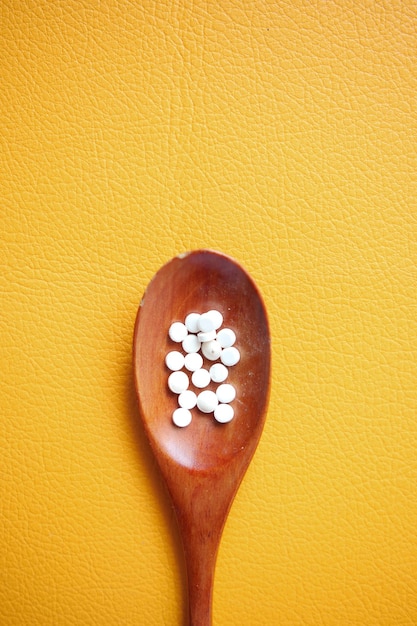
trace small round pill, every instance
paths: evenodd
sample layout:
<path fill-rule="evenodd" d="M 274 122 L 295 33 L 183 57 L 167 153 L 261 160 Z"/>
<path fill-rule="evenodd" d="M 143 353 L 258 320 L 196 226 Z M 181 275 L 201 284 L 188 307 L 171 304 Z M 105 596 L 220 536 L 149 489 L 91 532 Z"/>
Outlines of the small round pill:
<path fill-rule="evenodd" d="M 178 399 L 178 403 L 180 407 L 187 409 L 191 409 L 195 407 L 197 402 L 197 397 L 195 393 L 193 391 L 189 390 L 185 390 L 179 395 Z"/>
<path fill-rule="evenodd" d="M 198 321 L 200 317 L 200 314 L 198 313 L 193 312 L 193 313 L 188 314 L 185 319 L 185 326 L 187 327 L 188 331 L 192 333 L 196 333 L 199 332 Z"/>
<path fill-rule="evenodd" d="M 218 400 L 216 395 L 213 391 L 209 390 L 205 390 L 198 395 L 197 400 L 197 406 L 202 412 L 207 413 L 213 412 L 218 405 Z"/>
<path fill-rule="evenodd" d="M 203 343 L 201 348 L 203 354 L 207 359 L 212 361 L 216 360 L 221 356 L 222 348 L 216 339 L 207 342 Z"/>
<path fill-rule="evenodd" d="M 186 408 L 181 407 L 175 410 L 172 415 L 172 419 L 175 425 L 179 427 L 186 427 L 191 423 L 192 417 L 191 411 Z"/>
<path fill-rule="evenodd" d="M 188 334 L 182 342 L 182 347 L 185 353 L 196 353 L 199 351 L 201 344 L 199 340 L 195 334 Z"/>
<path fill-rule="evenodd" d="M 225 383 L 222 383 L 216 390 L 216 395 L 220 403 L 227 403 L 231 402 L 235 399 L 236 395 L 236 391 L 233 385 Z"/>
<path fill-rule="evenodd" d="M 206 387 L 210 382 L 211 378 L 208 370 L 202 368 L 193 372 L 192 377 L 192 382 L 194 386 L 201 389 L 202 388 Z"/>
<path fill-rule="evenodd" d="M 223 322 L 223 315 L 217 310 L 214 310 L 214 309 L 207 312 L 207 315 L 210 316 L 214 325 L 214 329 L 216 330 L 220 328 Z"/>
<path fill-rule="evenodd" d="M 211 366 L 209 371 L 211 379 L 213 382 L 220 383 L 224 382 L 227 378 L 228 376 L 228 371 L 227 367 L 220 363 L 216 363 Z"/>
<path fill-rule="evenodd" d="M 203 313 L 200 317 L 198 321 L 198 326 L 200 331 L 205 332 L 209 332 L 215 330 L 215 322 L 212 315 L 208 312 L 207 313 Z"/>
<path fill-rule="evenodd" d="M 228 328 L 222 328 L 217 334 L 216 338 L 222 348 L 227 348 L 233 346 L 236 340 L 236 336 L 233 330 Z"/>
<path fill-rule="evenodd" d="M 188 377 L 186 373 L 181 371 L 174 371 L 169 375 L 168 380 L 168 386 L 170 390 L 174 393 L 179 394 L 186 390 L 189 385 L 189 381 Z"/>
<path fill-rule="evenodd" d="M 176 371 L 181 370 L 184 365 L 185 360 L 183 354 L 177 351 L 171 351 L 166 355 L 165 360 L 166 366 L 172 371 Z"/>
<path fill-rule="evenodd" d="M 216 338 L 216 333 L 215 329 L 210 331 L 204 332 L 198 332 L 197 336 L 200 342 L 203 343 L 210 341 Z"/>
<path fill-rule="evenodd" d="M 181 322 L 173 322 L 170 327 L 168 333 L 171 340 L 178 343 L 183 341 L 187 335 L 188 331 L 185 325 Z"/>
<path fill-rule="evenodd" d="M 238 363 L 240 359 L 240 353 L 237 348 L 236 349 L 234 346 L 223 349 L 221 354 L 220 359 L 223 364 L 227 366 L 232 366 Z"/>
<path fill-rule="evenodd" d="M 187 370 L 193 372 L 201 368 L 203 364 L 203 360 L 202 355 L 197 352 L 193 352 L 195 353 L 189 353 L 185 355 L 184 364 Z"/>
<path fill-rule="evenodd" d="M 233 419 L 234 415 L 234 410 L 232 406 L 228 404 L 219 404 L 214 411 L 214 416 L 217 422 L 222 423 L 228 423 Z"/>

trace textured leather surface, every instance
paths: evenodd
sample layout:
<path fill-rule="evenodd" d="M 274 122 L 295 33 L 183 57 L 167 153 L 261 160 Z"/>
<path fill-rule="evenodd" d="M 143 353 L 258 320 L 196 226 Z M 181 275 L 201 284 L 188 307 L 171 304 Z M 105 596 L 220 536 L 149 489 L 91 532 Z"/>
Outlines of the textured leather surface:
<path fill-rule="evenodd" d="M 415 1 L 266 1 L 206 3 L 202 0 L 165 2 L 6 0 L 2 2 L 1 104 L 0 397 L 1 425 L 0 623 L 4 626 L 171 625 L 183 623 L 183 576 L 172 514 L 140 428 L 132 389 L 131 338 L 137 306 L 150 277 L 174 254 L 197 247 L 217 248 L 238 259 L 256 280 L 266 299 L 273 336 L 273 381 L 270 409 L 263 437 L 230 514 L 219 555 L 214 596 L 214 625 L 407 626 L 417 623 L 417 458 L 416 172 L 417 10 Z"/>

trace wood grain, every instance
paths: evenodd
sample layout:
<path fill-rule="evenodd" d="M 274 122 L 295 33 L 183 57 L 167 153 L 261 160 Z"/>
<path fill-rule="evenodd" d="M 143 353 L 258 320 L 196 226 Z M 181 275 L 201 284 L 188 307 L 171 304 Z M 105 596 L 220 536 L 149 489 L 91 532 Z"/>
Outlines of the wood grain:
<path fill-rule="evenodd" d="M 263 428 L 269 393 L 270 369 L 270 338 L 266 311 L 257 287 L 241 266 L 227 256 L 208 250 L 199 250 L 175 258 L 161 268 L 149 285 L 138 311 L 134 334 L 134 360 L 135 382 L 143 425 L 173 501 L 183 542 L 188 578 L 189 608 L 189 622 L 191 626 L 209 626 L 211 622 L 211 602 L 215 561 L 224 524 L 233 499 L 256 448 Z M 229 380 L 236 387 L 235 416 L 229 424 L 218 424 L 213 417 L 193 409 L 193 420 L 187 428 L 177 428 L 170 417 L 178 402 L 167 386 L 168 371 L 164 362 L 167 352 L 178 347 L 168 337 L 169 326 L 174 321 L 183 321 L 189 312 L 202 312 L 215 308 L 223 313 L 223 326 L 233 328 L 237 337 L 236 345 L 242 355 L 239 363 L 230 369 Z"/>

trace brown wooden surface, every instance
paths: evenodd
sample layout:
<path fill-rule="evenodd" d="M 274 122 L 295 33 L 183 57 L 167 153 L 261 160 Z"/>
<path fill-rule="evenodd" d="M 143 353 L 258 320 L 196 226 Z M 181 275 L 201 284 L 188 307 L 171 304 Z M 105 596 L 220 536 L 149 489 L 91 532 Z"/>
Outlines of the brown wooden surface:
<path fill-rule="evenodd" d="M 239 264 L 228 257 L 212 251 L 200 250 L 173 259 L 161 268 L 150 283 L 139 308 L 134 335 L 134 357 L 135 381 L 143 425 L 173 501 L 183 542 L 188 578 L 189 608 L 189 622 L 191 626 L 209 626 L 211 622 L 211 601 L 215 561 L 223 527 L 235 494 L 256 448 L 263 428 L 269 392 L 270 368 L 270 339 L 265 309 L 257 287 Z M 229 369 L 228 381 L 235 386 L 237 394 L 233 404 L 236 416 L 229 424 L 218 424 L 212 414 L 203 414 L 195 407 L 190 427 L 178 428 L 172 422 L 172 412 L 177 406 L 177 398 L 167 387 L 168 371 L 164 362 L 166 354 L 179 346 L 168 338 L 168 329 L 173 321 L 183 321 L 190 311 L 202 313 L 212 308 L 221 311 L 224 317 L 223 326 L 232 328 L 237 335 L 236 344 L 241 354 L 240 362 Z"/>

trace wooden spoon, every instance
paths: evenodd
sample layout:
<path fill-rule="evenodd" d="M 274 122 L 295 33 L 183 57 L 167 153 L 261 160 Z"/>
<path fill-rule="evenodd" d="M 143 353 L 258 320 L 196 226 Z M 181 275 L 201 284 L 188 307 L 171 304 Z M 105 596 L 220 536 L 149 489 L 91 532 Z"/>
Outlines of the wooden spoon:
<path fill-rule="evenodd" d="M 174 258 L 159 270 L 148 287 L 139 308 L 134 331 L 134 361 L 135 381 L 140 411 L 146 433 L 174 504 L 183 544 L 188 578 L 189 626 L 210 626 L 214 569 L 221 534 L 233 499 L 256 448 L 263 428 L 269 393 L 270 369 L 270 338 L 265 308 L 257 288 L 246 272 L 232 259 L 222 254 L 207 250 L 198 250 Z M 233 405 L 236 416 L 227 424 L 218 424 L 212 414 L 203 414 L 195 407 L 191 424 L 185 428 L 179 428 L 172 423 L 172 413 L 178 405 L 176 396 L 167 387 L 168 372 L 164 362 L 167 352 L 182 348 L 168 338 L 168 329 L 173 321 L 183 321 L 189 312 L 202 313 L 215 308 L 224 315 L 223 327 L 232 328 L 236 334 L 236 343 L 241 355 L 239 363 L 229 369 L 228 382 L 234 385 L 237 393 Z"/>

